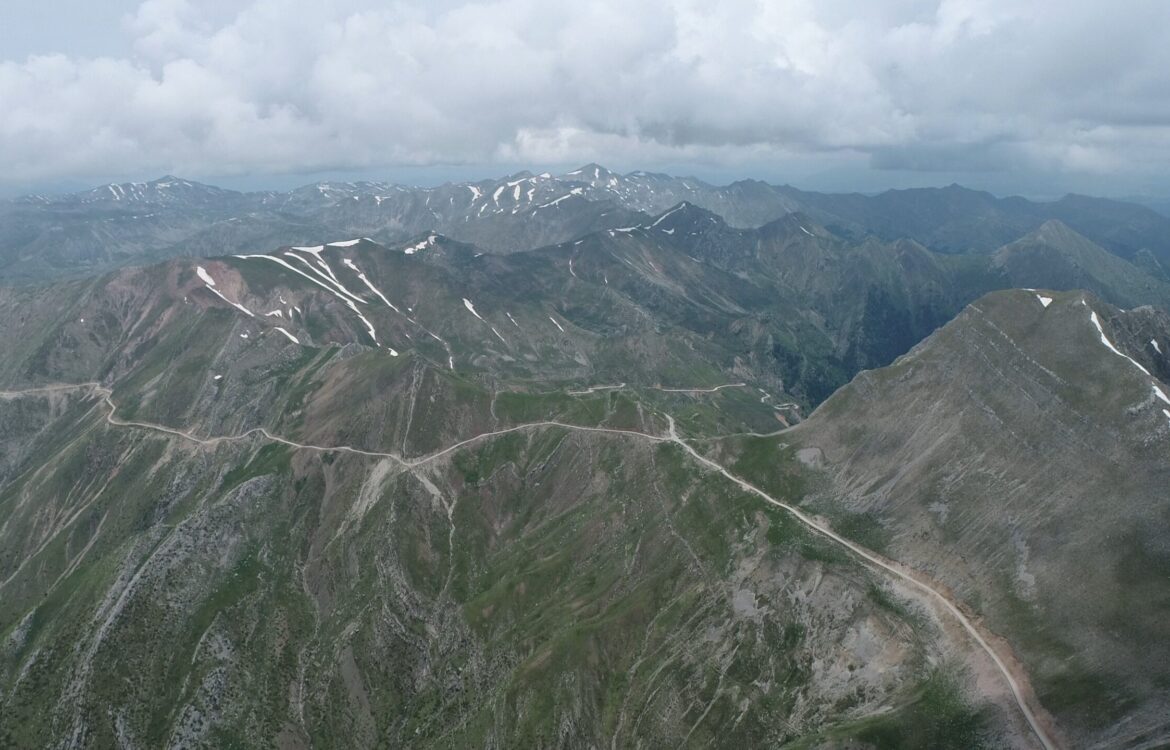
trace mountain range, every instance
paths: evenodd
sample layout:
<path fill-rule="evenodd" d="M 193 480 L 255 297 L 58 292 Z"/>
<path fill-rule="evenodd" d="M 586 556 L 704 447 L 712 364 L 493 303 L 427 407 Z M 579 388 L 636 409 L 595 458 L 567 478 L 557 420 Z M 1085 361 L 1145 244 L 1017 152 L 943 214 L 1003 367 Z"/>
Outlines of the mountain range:
<path fill-rule="evenodd" d="M 0 744 L 21 747 L 581 747 L 761 745 L 791 748 L 1161 747 L 1170 740 L 1170 518 L 1163 489 L 1170 478 L 1170 293 L 1167 218 L 1133 205 L 1073 196 L 1047 204 L 958 189 L 829 196 L 747 181 L 723 187 L 646 172 L 618 175 L 592 164 L 559 177 L 531 174 L 425 190 L 371 183 L 315 185 L 285 193 L 234 193 L 174 178 L 8 202 L 0 211 L 0 352 Z"/>
<path fill-rule="evenodd" d="M 716 187 L 697 179 L 642 172 L 619 175 L 593 163 L 563 175 L 521 173 L 504 178 L 421 188 L 374 182 L 313 184 L 290 191 L 241 193 L 168 176 L 148 183 L 111 184 L 80 193 L 56 196 L 28 196 L 0 203 L 0 280 L 27 281 L 83 274 L 178 256 L 213 256 L 230 249 L 260 253 L 281 245 L 318 244 L 342 237 L 366 236 L 382 242 L 396 242 L 433 231 L 496 253 L 510 253 L 573 240 L 588 232 L 641 225 L 682 202 L 712 211 L 734 228 L 756 228 L 792 214 L 802 214 L 849 241 L 911 239 L 936 253 L 987 254 L 1055 220 L 1163 281 L 1170 280 L 1170 219 L 1140 205 L 1074 195 L 1049 203 L 998 197 L 954 185 L 939 189 L 892 190 L 877 195 L 816 193 L 749 180 Z"/>

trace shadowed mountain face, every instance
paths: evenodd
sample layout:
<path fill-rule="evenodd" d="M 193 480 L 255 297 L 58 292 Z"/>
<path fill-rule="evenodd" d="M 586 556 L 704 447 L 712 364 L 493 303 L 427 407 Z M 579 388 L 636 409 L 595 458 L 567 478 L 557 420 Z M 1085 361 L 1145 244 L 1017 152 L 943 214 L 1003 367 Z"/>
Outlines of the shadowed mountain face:
<path fill-rule="evenodd" d="M 286 194 L 236 194 L 172 178 L 56 199 L 23 199 L 4 210 L 33 227 L 50 215 L 62 234 L 110 239 L 93 267 L 160 262 L 42 284 L 0 287 L 0 746 L 486 747 L 769 746 L 800 748 L 1154 747 L 1167 739 L 1166 541 L 1170 525 L 1161 491 L 1170 475 L 1170 295 L 1156 253 L 1120 253 L 1121 228 L 1083 206 L 1105 229 L 1084 233 L 1054 218 L 981 234 L 978 228 L 1039 209 L 960 190 L 839 197 L 835 217 L 789 189 L 744 182 L 725 188 L 643 172 L 621 177 L 593 164 L 560 177 L 527 175 L 419 192 L 378 184 L 312 186 Z M 103 229 L 146 209 L 180 239 L 163 247 L 149 231 Z M 54 258 L 31 253 L 21 267 L 55 274 L 75 246 Z M 202 221 L 203 257 L 174 257 Z M 939 243 L 948 231 L 972 237 L 968 253 Z M 128 236 L 150 250 L 113 251 Z M 912 221 L 894 209 L 916 203 Z"/>
<path fill-rule="evenodd" d="M 17 324 L 5 330 L 13 352 L 28 352 L 28 374 L 50 375 L 45 359 L 52 346 L 71 341 L 68 362 L 90 349 L 109 357 L 110 336 L 123 336 L 133 316 L 170 315 L 211 305 L 234 311 L 236 335 L 274 333 L 278 327 L 306 345 L 354 343 L 390 351 L 412 350 L 437 366 L 464 366 L 507 377 L 658 384 L 718 379 L 748 380 L 805 408 L 816 405 L 860 370 L 887 365 L 985 291 L 1019 285 L 1091 290 L 1119 304 L 1170 304 L 1170 287 L 1055 222 L 988 257 L 936 254 L 911 241 L 851 243 L 797 213 L 754 230 L 734 229 L 712 212 L 684 203 L 634 226 L 597 231 L 561 245 L 501 256 L 431 233 L 389 247 L 363 239 L 214 258 L 200 264 L 182 261 L 53 288 L 13 288 L 0 301 Z M 16 376 L 23 360 L 15 355 L 4 366 Z M 153 305 L 153 313 L 126 306 Z"/>

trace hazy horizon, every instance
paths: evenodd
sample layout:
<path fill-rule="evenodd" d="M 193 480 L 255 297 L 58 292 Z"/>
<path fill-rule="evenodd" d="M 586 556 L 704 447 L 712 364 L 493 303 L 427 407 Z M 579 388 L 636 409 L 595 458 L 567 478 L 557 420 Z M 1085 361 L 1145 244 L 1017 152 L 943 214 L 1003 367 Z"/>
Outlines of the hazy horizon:
<path fill-rule="evenodd" d="M 109 182 L 144 181 L 169 172 L 217 185 L 290 187 L 326 179 L 378 179 L 422 185 L 499 175 L 526 167 L 557 172 L 594 160 L 622 173 L 639 169 L 695 176 L 718 185 L 746 177 L 833 193 L 958 184 L 998 194 L 1050 199 L 1071 192 L 1170 205 L 1170 103 L 1164 71 L 1170 67 L 1170 6 L 1151 2 L 1084 8 L 1049 2 L 891 0 L 877 4 L 738 1 L 710 9 L 682 0 L 659 0 L 634 6 L 609 1 L 554 7 L 526 0 L 383 4 L 369 0 L 331 0 L 303 9 L 285 0 L 189 2 L 185 0 L 117 0 L 97 6 L 73 0 L 9 8 L 0 35 L 0 156 L 8 167 L 0 178 L 0 195 L 66 191 Z"/>
<path fill-rule="evenodd" d="M 236 175 L 203 177 L 166 173 L 172 176 L 239 192 L 288 191 L 318 183 L 333 182 L 382 182 L 414 188 L 432 188 L 447 184 L 493 180 L 524 172 L 563 175 L 583 165 L 489 165 L 470 167 L 440 165 L 394 170 L 395 178 L 376 170 L 352 171 L 328 171 L 315 174 L 263 175 Z M 832 193 L 858 193 L 871 196 L 890 190 L 944 188 L 955 184 L 966 189 L 988 192 L 997 198 L 1020 197 L 1036 202 L 1052 202 L 1071 194 L 1079 194 L 1139 204 L 1170 217 L 1170 196 L 1115 195 L 1073 190 L 1057 192 L 990 189 L 956 180 L 914 180 L 915 174 L 896 184 L 878 184 L 866 187 L 835 186 L 834 181 L 814 178 L 805 182 L 782 179 L 769 179 L 750 174 L 737 174 L 718 171 L 675 169 L 619 169 L 598 161 L 601 166 L 623 175 L 639 171 L 664 173 L 674 177 L 699 180 L 719 188 L 741 180 L 758 180 L 775 185 L 784 185 L 811 192 Z M 29 195 L 60 195 L 81 192 L 108 184 L 145 183 L 162 178 L 164 173 L 122 179 L 111 178 L 99 182 L 61 181 L 43 186 L 39 189 L 0 192 L 0 198 L 9 200 Z"/>

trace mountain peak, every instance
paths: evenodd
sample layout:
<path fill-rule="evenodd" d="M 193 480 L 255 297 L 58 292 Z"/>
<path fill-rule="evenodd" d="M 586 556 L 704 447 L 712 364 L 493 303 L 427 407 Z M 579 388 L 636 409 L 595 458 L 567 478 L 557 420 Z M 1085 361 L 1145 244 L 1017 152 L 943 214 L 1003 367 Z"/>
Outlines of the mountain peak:
<path fill-rule="evenodd" d="M 659 215 L 648 225 L 648 229 L 654 229 L 671 235 L 677 230 L 682 229 L 686 232 L 693 233 L 705 232 L 712 228 L 725 226 L 725 222 L 718 214 L 700 207 L 689 201 L 683 200 Z"/>
<path fill-rule="evenodd" d="M 589 163 L 564 175 L 565 178 L 580 181 L 596 181 L 605 180 L 618 175 L 605 167 L 596 163 Z"/>
<path fill-rule="evenodd" d="M 778 234 L 788 235 L 792 234 L 810 237 L 816 237 L 821 230 L 820 225 L 805 213 L 796 211 L 785 214 L 764 227 Z"/>
<path fill-rule="evenodd" d="M 1090 240 L 1074 230 L 1062 221 L 1056 218 L 1047 220 L 1027 236 L 1036 240 L 1048 243 L 1064 243 L 1069 241 L 1093 244 Z"/>

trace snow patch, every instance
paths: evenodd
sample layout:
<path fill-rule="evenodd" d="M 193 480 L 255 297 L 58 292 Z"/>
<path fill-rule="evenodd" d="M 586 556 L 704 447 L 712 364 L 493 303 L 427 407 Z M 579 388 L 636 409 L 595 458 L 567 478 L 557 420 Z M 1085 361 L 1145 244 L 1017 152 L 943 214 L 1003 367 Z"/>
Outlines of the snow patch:
<path fill-rule="evenodd" d="M 463 298 L 462 300 L 465 307 L 469 311 L 476 317 L 482 321 L 484 320 L 476 310 L 472 302 L 466 298 Z"/>
<path fill-rule="evenodd" d="M 291 333 L 282 327 L 278 326 L 274 328 L 285 336 L 291 341 L 299 345 L 299 340 Z"/>
<path fill-rule="evenodd" d="M 351 304 L 349 305 L 353 311 L 365 325 L 370 336 L 377 346 L 378 342 L 375 329 L 367 318 Z"/>
<path fill-rule="evenodd" d="M 557 328 L 563 333 L 566 331 L 563 328 L 556 319 L 551 316 L 549 316 L 550 321 L 552 321 Z"/>
<path fill-rule="evenodd" d="M 208 286 L 213 287 L 217 285 L 213 279 L 203 266 L 197 266 L 196 271 L 199 278 L 205 282 Z"/>
<path fill-rule="evenodd" d="M 518 324 L 509 312 L 505 312 L 510 321 L 518 328 L 520 328 Z"/>
<path fill-rule="evenodd" d="M 1036 294 L 1036 297 L 1045 309 L 1053 302 L 1053 298 L 1038 294 Z"/>
<path fill-rule="evenodd" d="M 269 313 L 265 313 L 265 317 L 278 317 L 283 318 L 283 311 L 279 309 L 268 312 Z"/>
<path fill-rule="evenodd" d="M 563 201 L 568 199 L 573 196 L 571 194 L 567 194 L 553 200 L 537 206 L 536 209 L 541 209 L 555 206 Z"/>
<path fill-rule="evenodd" d="M 400 315 L 402 311 L 389 301 L 378 288 L 376 288 L 364 273 L 349 259 L 343 259 L 343 264 L 355 272 L 360 280 L 388 306 Z"/>
<path fill-rule="evenodd" d="M 345 241 L 333 242 L 327 244 L 332 247 L 350 247 L 356 245 L 364 240 L 368 240 L 368 238 L 359 238 Z"/>
<path fill-rule="evenodd" d="M 650 225 L 650 228 L 654 228 L 668 217 L 677 212 L 683 208 L 682 204 L 664 214 L 657 219 L 654 223 Z"/>
<path fill-rule="evenodd" d="M 1150 339 L 1150 343 L 1155 350 L 1160 354 L 1163 354 L 1159 344 L 1155 339 Z"/>
<path fill-rule="evenodd" d="M 332 280 L 328 277 L 318 272 L 308 260 L 294 253 L 288 252 L 286 256 L 297 259 L 305 265 L 321 279 L 316 278 L 295 268 L 285 261 L 277 257 L 266 255 L 236 255 L 235 257 L 243 259 L 258 258 L 266 259 L 277 263 L 309 280 L 328 291 L 339 299 L 357 315 L 365 325 L 371 336 L 377 345 L 376 333 L 372 325 L 360 312 L 354 302 L 367 305 L 366 301 L 354 295 L 339 282 L 331 286 Z M 300 313 L 300 308 L 294 308 Z"/>
<path fill-rule="evenodd" d="M 228 304 L 238 309 L 246 314 L 250 317 L 255 317 L 254 313 L 244 306 L 236 302 L 232 301 L 215 288 L 212 286 L 205 287 Z"/>
<path fill-rule="evenodd" d="M 404 253 L 407 255 L 413 255 L 415 253 L 433 246 L 437 239 L 437 235 L 430 235 L 427 239 L 413 245 L 404 249 Z"/>
<path fill-rule="evenodd" d="M 302 262 L 319 279 L 294 269 L 285 262 L 284 265 L 308 278 L 340 298 L 344 301 L 352 300 L 366 305 L 365 301 L 357 297 L 337 281 L 329 275 L 322 273 L 308 260 L 292 252 L 286 252 L 285 256 Z M 273 256 L 250 256 L 248 257 L 271 257 Z"/>
<path fill-rule="evenodd" d="M 1096 312 L 1092 310 L 1090 318 L 1099 333 L 1101 342 L 1111 351 L 1127 360 L 1149 377 L 1152 377 L 1151 373 L 1142 365 L 1117 349 L 1107 337 L 1104 332 L 1101 324 Z"/>

